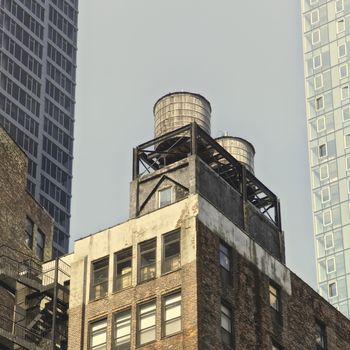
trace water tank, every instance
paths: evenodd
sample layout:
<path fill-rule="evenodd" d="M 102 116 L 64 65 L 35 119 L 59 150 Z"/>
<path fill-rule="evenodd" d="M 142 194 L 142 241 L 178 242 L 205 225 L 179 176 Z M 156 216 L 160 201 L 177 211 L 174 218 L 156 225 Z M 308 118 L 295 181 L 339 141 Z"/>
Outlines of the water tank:
<path fill-rule="evenodd" d="M 211 106 L 208 100 L 199 94 L 187 92 L 175 92 L 162 96 L 155 104 L 153 110 L 155 120 L 154 129 L 155 138 L 186 125 L 192 122 L 196 122 L 200 127 L 210 135 L 210 130 Z M 157 148 L 161 146 L 162 145 L 158 145 Z"/>
<path fill-rule="evenodd" d="M 229 153 L 237 160 L 243 164 L 250 172 L 254 174 L 254 160 L 255 150 L 252 144 L 242 138 L 229 136 L 223 136 L 215 139 L 228 153 Z"/>

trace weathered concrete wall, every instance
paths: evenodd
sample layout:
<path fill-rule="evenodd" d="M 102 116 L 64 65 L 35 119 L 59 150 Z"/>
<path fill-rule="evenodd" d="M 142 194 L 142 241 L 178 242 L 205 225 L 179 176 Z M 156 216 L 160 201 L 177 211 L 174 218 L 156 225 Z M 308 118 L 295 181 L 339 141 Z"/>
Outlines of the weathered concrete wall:
<path fill-rule="evenodd" d="M 224 286 L 220 278 L 219 249 L 220 240 L 228 236 L 212 232 L 204 223 L 198 222 L 197 245 L 198 306 L 199 350 L 220 350 L 225 348 L 221 341 L 220 324 L 220 303 L 225 300 L 226 305 L 232 307 L 233 317 L 233 349 L 249 349 L 270 350 L 272 346 L 272 339 L 280 344 L 284 349 L 303 350 L 316 350 L 315 332 L 317 319 L 326 325 L 328 349 L 337 350 L 350 349 L 350 321 L 328 303 L 310 287 L 293 273 L 288 273 L 290 277 L 290 289 L 286 289 L 286 284 L 281 286 L 282 323 L 278 324 L 273 319 L 269 302 L 269 286 L 271 278 L 267 275 L 254 263 L 239 253 L 231 240 L 225 241 L 232 246 L 232 270 L 229 284 Z"/>
<path fill-rule="evenodd" d="M 146 349 L 152 349 L 197 350 L 197 324 L 196 295 L 197 291 L 196 284 L 196 216 L 198 212 L 197 196 L 192 196 L 185 200 L 174 204 L 100 232 L 75 242 L 74 253 L 71 263 L 71 274 L 75 277 L 71 279 L 70 291 L 69 350 L 87 349 L 88 343 L 88 328 L 89 322 L 107 316 L 108 324 L 108 341 L 107 348 L 111 347 L 112 325 L 113 313 L 128 307 L 132 307 L 132 321 L 133 333 L 136 329 L 136 305 L 145 301 L 155 298 L 157 303 L 157 340 L 151 344 L 139 348 Z M 161 299 L 162 295 L 181 288 L 183 313 L 192 316 L 184 319 L 182 325 L 183 330 L 180 334 L 162 339 L 161 332 Z M 181 235 L 181 269 L 167 274 L 161 275 L 162 235 L 175 229 L 180 229 Z M 157 238 L 156 267 L 156 274 L 157 278 L 143 283 L 137 284 L 137 251 L 139 243 L 155 237 Z M 133 253 L 132 267 L 132 288 L 114 292 L 113 288 L 114 264 L 114 253 L 131 246 Z M 91 266 L 93 261 L 109 255 L 109 291 L 106 297 L 91 301 L 89 297 L 90 287 Z M 132 339 L 132 349 L 136 347 L 134 335 Z"/>
<path fill-rule="evenodd" d="M 176 202 L 192 194 L 198 193 L 240 228 L 244 228 L 244 221 L 246 221 L 245 231 L 249 234 L 261 245 L 273 255 L 285 263 L 284 238 L 283 233 L 264 216 L 249 202 L 245 203 L 243 208 L 243 202 L 241 194 L 239 193 L 198 157 L 194 155 L 163 168 L 149 175 L 145 175 L 132 182 L 130 188 L 130 217 L 132 218 L 152 212 L 159 208 L 158 190 L 171 186 L 173 189 L 173 201 Z M 246 216 L 244 220 L 244 212 Z"/>

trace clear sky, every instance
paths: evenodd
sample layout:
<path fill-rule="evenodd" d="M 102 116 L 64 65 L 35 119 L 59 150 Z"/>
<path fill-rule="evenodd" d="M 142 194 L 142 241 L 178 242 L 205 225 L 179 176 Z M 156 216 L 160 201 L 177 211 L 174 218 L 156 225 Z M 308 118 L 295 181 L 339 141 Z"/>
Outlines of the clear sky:
<path fill-rule="evenodd" d="M 71 231 L 71 250 L 74 240 L 128 219 L 129 185 L 132 167 L 132 147 L 153 138 L 153 105 L 160 96 L 171 91 L 185 90 L 203 94 L 212 104 L 212 137 L 219 137 L 225 129 L 232 135 L 247 138 L 256 148 L 255 175 L 281 198 L 282 222 L 286 239 L 287 266 L 315 287 L 314 247 L 313 242 L 305 109 L 300 5 L 298 0 L 235 1 L 231 0 L 80 0 L 74 167 Z"/>

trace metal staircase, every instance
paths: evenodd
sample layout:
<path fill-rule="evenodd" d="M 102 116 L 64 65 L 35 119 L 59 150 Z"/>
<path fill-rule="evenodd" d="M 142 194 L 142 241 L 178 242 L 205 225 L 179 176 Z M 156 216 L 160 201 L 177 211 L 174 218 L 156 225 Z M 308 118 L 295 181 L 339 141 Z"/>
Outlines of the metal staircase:
<path fill-rule="evenodd" d="M 41 266 L 35 259 L 19 251 L 4 245 L 0 245 L 0 286 L 16 296 L 21 290 L 22 298 L 16 298 L 16 302 L 13 307 L 0 304 L 0 344 L 10 349 L 44 350 L 67 349 L 67 315 L 69 296 L 69 288 L 66 284 L 69 279 L 70 267 L 60 259 L 56 259 Z"/>

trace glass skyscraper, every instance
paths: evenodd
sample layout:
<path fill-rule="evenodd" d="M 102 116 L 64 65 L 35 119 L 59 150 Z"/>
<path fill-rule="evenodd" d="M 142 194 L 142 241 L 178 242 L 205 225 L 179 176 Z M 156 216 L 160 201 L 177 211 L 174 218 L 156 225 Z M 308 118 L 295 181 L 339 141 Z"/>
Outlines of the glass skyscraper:
<path fill-rule="evenodd" d="M 29 158 L 28 177 L 27 188 L 51 215 L 55 219 L 53 253 L 55 256 L 68 252 L 72 172 L 76 60 L 78 0 L 0 0 L 0 123 L 26 152 Z"/>
<path fill-rule="evenodd" d="M 302 0 L 305 83 L 309 154 L 312 194 L 314 236 L 316 260 L 318 288 L 321 295 L 348 317 L 350 306 L 350 157 L 350 89 L 349 85 L 350 41 L 350 0 Z"/>

